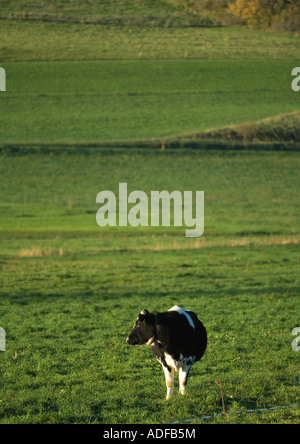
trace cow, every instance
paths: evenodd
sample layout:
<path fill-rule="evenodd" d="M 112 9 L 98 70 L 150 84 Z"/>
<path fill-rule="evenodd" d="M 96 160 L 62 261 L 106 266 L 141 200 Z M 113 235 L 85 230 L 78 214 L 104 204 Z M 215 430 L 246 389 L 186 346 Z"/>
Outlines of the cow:
<path fill-rule="evenodd" d="M 129 336 L 126 341 L 129 346 L 149 344 L 155 358 L 159 361 L 163 368 L 165 376 L 167 389 L 167 393 L 166 400 L 170 399 L 174 392 L 174 375 L 175 371 L 179 372 L 180 395 L 185 393 L 189 372 L 192 366 L 201 359 L 205 352 L 207 347 L 207 332 L 204 326 L 195 313 L 184 309 L 176 305 L 166 312 L 151 314 L 145 309 L 141 311 L 135 324 Z"/>

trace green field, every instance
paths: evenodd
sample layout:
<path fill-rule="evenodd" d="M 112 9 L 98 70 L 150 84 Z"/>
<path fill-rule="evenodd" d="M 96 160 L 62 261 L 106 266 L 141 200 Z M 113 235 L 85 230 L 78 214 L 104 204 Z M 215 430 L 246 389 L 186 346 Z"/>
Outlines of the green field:
<path fill-rule="evenodd" d="M 0 423 L 32 423 L 161 424 L 197 418 L 194 423 L 222 423 L 222 401 L 216 380 L 222 380 L 229 423 L 299 423 L 299 352 L 292 351 L 292 330 L 299 325 L 300 166 L 299 147 L 300 94 L 291 91 L 291 70 L 300 63 L 299 36 L 235 27 L 202 26 L 209 19 L 179 9 L 172 0 L 93 2 L 50 1 L 43 4 L 21 0 L 16 2 L 1 1 L 0 66 L 6 69 L 7 91 L 0 94 L 0 280 L 0 326 L 6 330 L 6 352 L 0 352 Z M 125 341 L 140 310 L 164 311 L 176 304 L 195 311 L 208 329 L 209 347 L 202 361 L 192 368 L 186 396 L 177 395 L 167 403 L 163 372 L 148 347 L 128 347 Z M 117 196 L 120 182 L 128 182 L 128 191 L 141 190 L 149 195 L 152 190 L 205 190 L 205 235 L 200 238 L 185 238 L 185 227 L 98 227 L 96 195 L 103 190 L 112 190 Z M 258 410 L 293 405 L 298 407 L 259 411 Z M 167 150 L 158 149 L 165 140 Z"/>
<path fill-rule="evenodd" d="M 210 129 L 259 120 L 267 117 L 299 110 L 299 98 L 291 89 L 291 73 L 293 64 L 288 61 L 154 61 L 104 61 L 94 62 L 10 63 L 5 65 L 9 82 L 9 91 L 2 100 L 3 111 L 0 133 L 1 145 L 11 144 L 65 144 L 69 145 L 88 144 L 99 145 L 157 140 L 201 132 Z"/>
<path fill-rule="evenodd" d="M 172 144 L 180 145 L 182 140 L 192 140 L 208 131 L 261 120 L 270 117 L 280 116 L 299 111 L 299 98 L 291 89 L 291 73 L 299 59 L 299 39 L 293 35 L 286 35 L 234 28 L 211 28 L 119 27 L 58 23 L 32 22 L 1 21 L 0 36 L 1 64 L 7 71 L 7 92 L 1 98 L 0 148 L 11 146 L 47 145 L 51 146 L 66 145 L 121 146 L 125 144 L 133 146 L 159 146 L 162 140 Z M 287 135 L 288 139 L 299 141 L 299 132 L 293 127 Z M 285 146 L 288 140 L 284 138 L 279 141 Z M 263 136 L 261 142 L 269 142 Z"/>
<path fill-rule="evenodd" d="M 291 350 L 292 330 L 298 323 L 299 279 L 299 175 L 299 157 L 297 153 L 230 153 L 214 152 L 198 154 L 192 151 L 149 152 L 105 151 L 97 154 L 48 156 L 40 155 L 10 157 L 2 156 L 0 169 L 3 185 L 1 203 L 1 323 L 7 328 L 8 351 L 1 354 L 1 422 L 73 422 L 128 423 L 133 422 L 162 423 L 219 413 L 221 408 L 219 390 L 213 381 L 223 379 L 228 411 L 233 411 L 296 404 L 299 398 L 298 355 Z M 177 394 L 169 404 L 164 401 L 165 391 L 163 374 L 148 348 L 128 348 L 125 340 L 140 309 L 144 307 L 154 311 L 167 309 L 176 303 L 195 309 L 208 328 L 209 346 L 203 362 L 194 367 L 184 403 Z M 118 180 L 128 181 L 131 190 L 140 189 L 148 192 L 152 189 L 204 189 L 206 193 L 205 238 L 186 239 L 182 228 L 100 229 L 96 224 L 96 194 L 106 188 L 117 192 Z M 231 416 L 231 422 L 298 422 L 298 409 Z"/>

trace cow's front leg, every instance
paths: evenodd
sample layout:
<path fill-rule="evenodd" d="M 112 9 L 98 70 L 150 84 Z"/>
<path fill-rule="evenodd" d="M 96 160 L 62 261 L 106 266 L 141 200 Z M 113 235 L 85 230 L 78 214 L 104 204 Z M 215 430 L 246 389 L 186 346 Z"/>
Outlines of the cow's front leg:
<path fill-rule="evenodd" d="M 173 368 L 163 365 L 163 369 L 164 371 L 167 389 L 167 394 L 166 398 L 167 400 L 170 399 L 174 392 L 174 374 L 175 372 Z"/>
<path fill-rule="evenodd" d="M 179 369 L 179 378 L 180 388 L 179 390 L 180 394 L 184 395 L 188 379 L 188 375 L 191 367 L 191 365 L 185 365 Z"/>

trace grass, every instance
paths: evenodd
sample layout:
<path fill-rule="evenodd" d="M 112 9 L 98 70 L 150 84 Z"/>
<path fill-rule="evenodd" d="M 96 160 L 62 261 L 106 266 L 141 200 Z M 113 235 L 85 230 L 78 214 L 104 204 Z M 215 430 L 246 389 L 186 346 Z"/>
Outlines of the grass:
<path fill-rule="evenodd" d="M 128 182 L 128 192 L 135 190 L 142 190 L 149 194 L 151 190 L 205 190 L 207 203 L 206 214 L 206 233 L 212 236 L 219 233 L 215 240 L 219 242 L 228 237 L 246 240 L 247 234 L 261 236 L 261 234 L 286 236 L 286 234 L 295 236 L 299 234 L 297 221 L 299 206 L 297 191 L 299 180 L 294 176 L 299 161 L 297 153 L 228 153 L 200 153 L 187 151 L 147 151 L 105 150 L 87 155 L 83 154 L 71 155 L 55 155 L 1 156 L 2 197 L 1 208 L 1 223 L 2 241 L 9 237 L 9 233 L 21 240 L 26 240 L 28 235 L 43 239 L 43 229 L 51 241 L 55 240 L 56 233 L 74 234 L 101 237 L 115 237 L 114 229 L 102 235 L 95 218 L 99 205 L 95 203 L 98 192 L 104 189 L 112 190 L 117 196 L 119 182 Z M 182 229 L 175 228 L 170 236 L 185 240 Z M 143 229 L 139 229 L 140 236 L 151 242 L 151 237 Z M 165 229 L 153 228 L 152 235 L 165 233 Z M 129 237 L 133 242 L 137 234 L 134 229 L 134 235 Z M 114 249 L 120 240 L 116 238 Z M 13 250 L 15 255 L 20 250 Z M 69 250 L 62 245 L 63 250 Z M 178 229 L 181 234 L 177 237 Z"/>
<path fill-rule="evenodd" d="M 12 5 L 6 1 L 2 1 L 1 17 L 7 19 L 17 19 L 35 21 L 49 21 L 60 22 L 108 25 L 129 25 L 154 27 L 161 26 L 165 27 L 176 26 L 201 26 L 204 24 L 214 24 L 215 21 L 206 17 L 202 18 L 199 15 L 191 13 L 176 5 L 162 0 L 128 0 L 130 1 L 118 0 L 113 2 L 108 0 L 96 1 L 82 1 L 75 3 L 69 0 L 62 2 L 49 2 L 42 4 L 35 1 L 30 2 L 19 0 Z"/>
<path fill-rule="evenodd" d="M 236 28 L 211 27 L 212 22 L 160 0 L 79 1 L 31 2 L 21 0 L 13 2 L 1 1 L 0 63 L 7 73 L 7 92 L 1 93 L 0 164 L 0 327 L 6 330 L 7 352 L 0 352 L 0 423 L 95 423 L 99 424 L 166 423 L 221 413 L 222 404 L 216 380 L 221 379 L 230 423 L 299 423 L 300 408 L 237 414 L 233 412 L 299 404 L 299 353 L 292 351 L 292 330 L 299 325 L 299 152 L 293 151 L 190 150 L 196 144 L 230 148 L 233 140 L 247 147 L 257 144 L 298 148 L 299 95 L 291 91 L 291 71 L 299 63 L 299 36 Z M 195 310 L 208 329 L 209 346 L 203 361 L 193 368 L 185 398 L 176 395 L 166 403 L 163 372 L 147 347 L 131 348 L 124 342 L 141 308 L 161 312 L 176 304 Z M 184 228 L 99 228 L 96 223 L 96 195 L 104 188 L 117 193 L 119 182 L 127 182 L 129 191 L 174 190 L 205 190 L 205 235 L 198 239 L 185 239 Z M 223 423 L 222 416 L 194 422 Z M 165 151 L 145 147 L 159 147 L 163 138 L 168 145 Z"/>
<path fill-rule="evenodd" d="M 183 146 L 192 145 L 196 146 L 200 145 L 202 141 L 207 144 L 210 140 L 225 146 L 231 143 L 235 145 L 239 143 L 244 144 L 249 147 L 258 147 L 273 148 L 274 146 L 281 147 L 298 147 L 300 136 L 299 132 L 300 116 L 300 112 L 294 112 L 267 118 L 257 122 L 251 122 L 238 125 L 234 125 L 221 129 L 203 131 L 202 133 L 185 135 L 177 138 L 171 138 L 168 142 L 168 146 Z"/>
<path fill-rule="evenodd" d="M 0 37 L 1 63 L 12 61 L 79 61 L 109 60 L 173 59 L 228 60 L 288 60 L 296 62 L 299 60 L 299 37 L 293 35 L 268 32 L 233 27 L 219 28 L 175 28 L 167 29 L 163 28 L 117 27 L 107 27 L 92 25 L 45 23 L 29 23 L 21 21 L 1 21 Z"/>
<path fill-rule="evenodd" d="M 1 284 L 0 297 L 1 325 L 7 331 L 7 353 L 0 353 L 1 367 L 0 423 L 165 423 L 222 412 L 219 389 L 213 381 L 221 378 L 224 386 L 226 409 L 232 411 L 296 404 L 299 398 L 299 383 L 297 372 L 299 357 L 291 348 L 291 331 L 298 323 L 297 311 L 299 287 L 299 181 L 297 177 L 299 158 L 298 153 L 237 153 L 176 151 L 160 152 L 112 150 L 86 155 L 55 155 L 1 156 L 2 191 L 1 196 Z M 147 347 L 129 349 L 125 341 L 139 310 L 163 311 L 176 303 L 194 309 L 206 325 L 209 333 L 209 348 L 203 362 L 193 368 L 187 396 L 183 399 L 177 395 L 166 404 L 163 373 Z M 182 229 L 100 229 L 96 224 L 96 195 L 103 187 L 116 191 L 119 180 L 127 180 L 131 189 L 205 189 L 206 230 L 204 239 L 186 239 Z M 229 421 L 236 423 L 294 423 L 299 421 L 299 408 L 240 415 L 230 415 Z M 222 417 L 199 422 L 223 422 Z"/>
<path fill-rule="evenodd" d="M 291 330 L 297 322 L 296 310 L 299 290 L 297 248 L 287 247 L 283 251 L 281 247 L 258 248 L 211 249 L 191 252 L 185 260 L 181 252 L 151 253 L 96 254 L 93 259 L 84 255 L 44 261 L 39 259 L 19 259 L 11 272 L 6 270 L 1 292 L 1 319 L 6 327 L 9 342 L 8 351 L 1 355 L 1 423 L 13 422 L 22 423 L 164 423 L 221 412 L 219 391 L 213 381 L 221 377 L 223 381 L 228 411 L 284 405 L 290 405 L 298 400 L 298 357 L 291 349 Z M 177 394 L 169 404 L 164 401 L 165 393 L 162 371 L 147 348 L 128 349 L 124 341 L 140 308 L 145 306 L 154 310 L 163 310 L 179 300 L 197 310 L 209 330 L 209 348 L 205 359 L 193 369 L 187 395 L 183 401 Z M 297 422 L 299 409 L 233 417 L 232 422 Z"/>
<path fill-rule="evenodd" d="M 2 19 L 0 31 L 1 64 L 7 71 L 7 93 L 1 94 L 2 122 L 0 132 L 1 146 L 14 145 L 104 145 L 145 144 L 159 146 L 162 139 L 179 142 L 186 139 L 185 135 L 201 134 L 208 130 L 255 122 L 267 118 L 299 111 L 298 95 L 291 90 L 291 73 L 299 58 L 298 37 L 291 35 L 283 35 L 239 28 L 181 28 L 117 27 L 64 23 L 27 22 Z"/>
<path fill-rule="evenodd" d="M 104 61 L 96 62 L 10 63 L 4 64 L 7 74 L 7 93 L 1 97 L 3 113 L 0 133 L 1 145 L 56 144 L 93 144 L 97 145 L 148 142 L 178 137 L 186 133 L 198 133 L 213 128 L 253 121 L 299 110 L 298 95 L 291 90 L 291 62 L 275 61 L 191 61 Z"/>
<path fill-rule="evenodd" d="M 180 144 L 187 141 L 186 135 L 191 135 L 194 143 L 197 135 L 212 129 L 222 129 L 233 125 L 250 124 L 267 118 L 299 111 L 298 95 L 291 90 L 291 73 L 300 57 L 298 36 L 231 27 L 198 28 L 177 25 L 170 28 L 160 25 L 150 26 L 145 19 L 153 8 L 153 2 L 124 3 L 118 0 L 119 9 L 107 2 L 88 3 L 82 2 L 74 8 L 72 2 L 64 2 L 57 14 L 69 17 L 116 17 L 119 13 L 125 17 L 137 17 L 145 23 L 143 27 L 133 24 L 109 25 L 60 22 L 57 17 L 50 23 L 43 20 L 27 21 L 27 15 L 39 13 L 40 5 L 35 2 L 4 3 L 0 31 L 1 64 L 7 71 L 7 92 L 1 95 L 2 119 L 0 134 L 1 146 L 56 145 L 138 145 L 159 146 L 163 138 Z M 156 2 L 155 15 L 161 18 L 166 16 L 166 11 L 190 18 L 190 14 L 163 2 Z M 58 11 L 57 4 L 50 2 L 43 10 L 46 15 Z M 20 11 L 26 15 L 17 22 L 13 16 Z"/>

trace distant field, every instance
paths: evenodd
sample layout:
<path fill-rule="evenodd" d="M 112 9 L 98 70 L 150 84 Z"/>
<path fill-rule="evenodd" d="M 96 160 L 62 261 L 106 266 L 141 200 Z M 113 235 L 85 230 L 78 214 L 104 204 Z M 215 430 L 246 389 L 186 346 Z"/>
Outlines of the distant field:
<path fill-rule="evenodd" d="M 0 145 L 57 144 L 102 144 L 149 142 L 175 138 L 247 122 L 255 122 L 268 117 L 299 111 L 299 96 L 291 90 L 291 72 L 300 58 L 298 37 L 239 28 L 180 28 L 118 27 L 64 23 L 29 22 L 9 20 L 1 20 L 0 35 L 0 62 L 7 72 L 7 92 L 1 95 L 1 112 Z"/>
<path fill-rule="evenodd" d="M 50 144 L 97 144 L 147 141 L 164 139 L 261 119 L 268 117 L 299 110 L 299 96 L 291 90 L 291 74 L 293 63 L 286 61 L 169 61 L 123 61 L 28 63 L 4 63 L 7 74 L 7 92 L 1 96 L 2 113 L 0 135 L 0 144 Z"/>
<path fill-rule="evenodd" d="M 291 90 L 291 72 L 299 61 L 299 37 L 236 27 L 223 28 L 188 27 L 182 23 L 172 27 L 149 24 L 146 19 L 152 10 L 155 18 L 175 17 L 189 20 L 192 15 L 164 2 L 123 2 L 119 0 L 113 8 L 111 2 L 82 2 L 75 8 L 72 2 L 65 2 L 58 8 L 50 3 L 46 9 L 35 2 L 16 2 L 13 6 L 5 1 L 3 5 L 0 32 L 0 62 L 7 72 L 7 93 L 1 95 L 1 116 L 0 145 L 27 145 L 34 144 L 53 145 L 92 144 L 97 145 L 148 142 L 179 139 L 208 130 L 213 130 L 243 123 L 256 122 L 268 117 L 299 111 L 298 95 Z M 73 23 L 71 18 L 101 17 L 138 17 L 143 23 L 143 27 L 123 22 L 118 25 Z M 32 14 L 49 14 L 55 20 L 49 24 L 42 16 L 33 20 Z M 14 14 L 21 14 L 18 21 L 13 19 Z"/>
<path fill-rule="evenodd" d="M 7 0 L 1 0 L 1 17 L 10 19 L 16 17 L 22 20 L 63 21 L 69 22 L 76 21 L 80 23 L 95 23 L 105 25 L 112 25 L 117 24 L 121 25 L 164 26 L 186 26 L 192 24 L 201 24 L 201 17 L 188 12 L 183 8 L 173 4 L 176 2 L 168 0 L 113 0 L 115 1 L 107 0 L 96 1 L 90 0 L 82 0 L 75 2 L 71 0 L 60 0 L 53 2 L 42 3 L 35 1 L 18 0 L 12 3 Z"/>
<path fill-rule="evenodd" d="M 300 57 L 299 40 L 297 36 L 235 27 L 201 28 L 170 28 L 158 27 L 154 28 L 130 26 L 107 26 L 64 23 L 53 23 L 1 20 L 0 35 L 0 45 L 1 63 L 11 61 L 78 61 L 139 59 L 169 59 L 232 60 L 283 60 L 298 61 Z"/>

